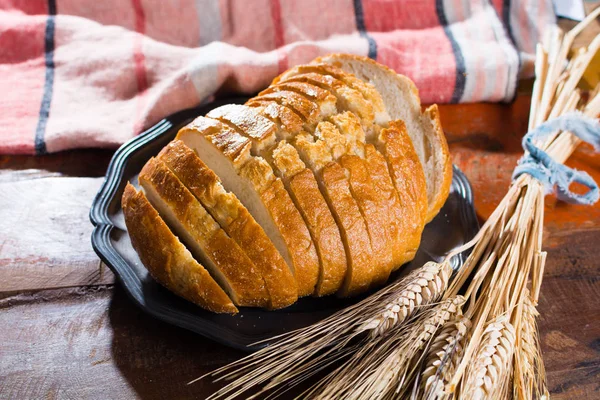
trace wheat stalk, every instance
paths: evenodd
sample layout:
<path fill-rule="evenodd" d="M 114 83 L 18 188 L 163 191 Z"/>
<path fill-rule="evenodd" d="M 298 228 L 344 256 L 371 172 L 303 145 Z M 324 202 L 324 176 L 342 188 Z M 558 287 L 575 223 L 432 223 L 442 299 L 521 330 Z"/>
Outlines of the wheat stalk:
<path fill-rule="evenodd" d="M 462 398 L 475 400 L 482 399 L 498 399 L 505 398 L 515 345 L 515 330 L 506 315 L 501 315 L 489 323 L 486 327 L 478 350 L 465 376 L 464 385 L 461 391 Z"/>
<path fill-rule="evenodd" d="M 543 398 L 547 393 L 536 324 L 536 309 L 546 257 L 542 249 L 544 206 L 543 185 L 528 175 L 522 175 L 511 184 L 507 194 L 471 241 L 449 254 L 443 264 L 429 263 L 364 300 L 316 324 L 281 336 L 269 347 L 214 372 L 211 376 L 230 383 L 209 398 L 233 399 L 251 389 L 274 397 L 327 368 L 334 369 L 302 395 L 324 399 L 457 398 Z M 529 128 L 534 129 L 548 118 L 578 109 L 595 119 L 600 112 L 600 89 L 596 88 L 588 103 L 576 87 L 594 53 L 600 46 L 600 35 L 588 49 L 580 50 L 568 61 L 569 51 L 575 36 L 600 14 L 600 8 L 563 37 L 561 30 L 553 30 L 537 48 L 536 72 L 537 78 L 532 99 Z M 581 142 L 568 132 L 556 132 L 544 141 L 536 144 L 558 162 L 564 162 Z M 472 248 L 471 254 L 453 279 L 449 260 L 458 253 Z"/>
<path fill-rule="evenodd" d="M 409 316 L 413 314 L 415 308 L 423 305 L 430 304 L 438 300 L 447 288 L 450 277 L 452 273 L 452 269 L 449 262 L 440 263 L 428 262 L 423 267 L 416 270 L 407 276 L 405 287 L 389 298 L 387 303 L 381 313 L 366 320 L 358 329 L 358 331 L 369 331 L 372 337 L 380 336 L 385 332 L 393 327 L 406 321 Z"/>
<path fill-rule="evenodd" d="M 432 342 L 429 348 L 424 367 L 420 377 L 421 383 L 420 393 L 418 397 L 429 400 L 435 400 L 445 398 L 448 393 L 446 390 L 449 380 L 463 355 L 463 349 L 467 334 L 471 324 L 470 319 L 462 315 L 446 323 Z"/>
<path fill-rule="evenodd" d="M 209 399 L 231 399 L 262 384 L 261 394 L 267 391 L 288 389 L 307 379 L 316 371 L 348 355 L 351 343 L 356 339 L 366 341 L 368 337 L 380 336 L 390 329 L 403 326 L 416 311 L 437 301 L 446 290 L 452 270 L 449 262 L 438 263 L 428 262 L 405 277 L 354 305 L 337 313 L 314 325 L 282 335 L 270 346 L 191 382 L 211 375 L 217 381 L 224 380 L 232 381 L 209 397 Z"/>
<path fill-rule="evenodd" d="M 461 314 L 461 308 L 465 298 L 461 296 L 455 296 L 419 313 L 412 321 L 410 325 L 392 328 L 382 335 L 371 340 L 368 344 L 357 351 L 351 359 L 331 373 L 322 381 L 313 387 L 306 395 L 320 400 L 343 399 L 383 399 L 401 396 L 407 389 L 405 383 L 410 381 L 414 374 L 418 372 L 422 355 L 437 331 L 450 320 Z"/>
<path fill-rule="evenodd" d="M 517 334 L 515 365 L 513 398 L 525 400 L 540 399 L 544 396 L 548 397 L 548 392 L 544 365 L 542 359 L 539 337 L 539 332 L 537 328 L 536 319 L 539 315 L 528 291 L 526 291 L 522 306 L 521 317 L 521 327 Z"/>

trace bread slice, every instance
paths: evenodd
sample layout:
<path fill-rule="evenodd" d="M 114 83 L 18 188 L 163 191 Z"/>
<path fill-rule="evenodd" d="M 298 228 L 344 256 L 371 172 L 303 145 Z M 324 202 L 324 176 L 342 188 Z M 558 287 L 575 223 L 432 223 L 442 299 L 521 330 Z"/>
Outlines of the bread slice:
<path fill-rule="evenodd" d="M 296 136 L 294 143 L 295 147 L 308 167 L 315 173 L 320 188 L 331 210 L 340 231 L 345 250 L 347 262 L 347 270 L 344 282 L 338 293 L 341 296 L 351 296 L 365 291 L 369 288 L 377 273 L 376 263 L 372 262 L 372 248 L 366 224 L 357 202 L 352 194 L 347 172 L 338 162 L 334 161 L 330 150 L 323 140 L 315 138 L 307 132 Z"/>
<path fill-rule="evenodd" d="M 122 206 L 126 224 L 131 241 L 142 262 L 154 279 L 174 293 L 212 312 L 236 314 L 238 310 L 224 291 L 210 275 L 203 266 L 196 261 L 185 247 L 170 230 L 142 192 L 138 192 L 129 182 L 125 189 L 122 199 Z"/>
<path fill-rule="evenodd" d="M 255 109 L 242 105 L 227 105 L 215 109 L 208 113 L 207 117 L 216 118 L 232 127 L 252 141 L 256 154 L 261 155 L 269 162 L 276 174 L 283 182 L 290 196 L 303 218 L 315 244 L 320 263 L 319 278 L 315 291 L 315 295 L 322 296 L 334 293 L 341 287 L 346 270 L 346 258 L 339 231 L 327 204 L 322 195 L 312 171 L 307 169 L 294 148 L 283 140 L 273 149 L 276 133 L 282 131 L 281 127 L 263 116 Z M 282 132 L 279 136 L 286 136 Z"/>
<path fill-rule="evenodd" d="M 195 152 L 205 164 L 219 176 L 226 190 L 235 194 L 265 231 L 287 263 L 291 267 L 297 282 L 299 296 L 312 294 L 317 283 L 319 272 L 319 262 L 315 247 L 307 227 L 280 179 L 276 177 L 268 163 L 262 157 L 255 157 L 250 154 L 251 141 L 216 120 L 204 117 L 198 117 L 191 123 L 180 130 L 177 137 Z"/>
<path fill-rule="evenodd" d="M 347 266 L 346 254 L 339 229 L 326 201 L 320 191 L 319 186 L 312 171 L 305 166 L 295 148 L 285 141 L 281 141 L 274 150 L 272 156 L 275 167 L 286 184 L 288 191 L 301 212 L 314 240 L 319 256 L 321 265 L 319 279 L 315 292 L 315 296 L 323 296 L 335 293 L 341 288 L 346 274 Z"/>
<path fill-rule="evenodd" d="M 168 167 L 161 161 L 151 157 L 139 174 L 139 182 L 151 204 L 176 235 L 180 238 L 196 259 L 204 265 L 237 306 L 258 307 L 267 307 L 269 303 L 269 298 L 263 277 L 245 253 L 221 228 L 212 217 L 194 196 Z"/>
<path fill-rule="evenodd" d="M 403 215 L 401 228 L 405 235 L 406 245 L 405 263 L 413 258 L 419 246 L 428 210 L 425 175 L 419 159 L 415 151 L 405 126 L 401 121 L 393 121 L 388 129 L 383 129 L 379 136 L 378 145 L 380 152 L 385 156 L 396 191 L 403 194 L 399 198 Z"/>
<path fill-rule="evenodd" d="M 402 120 L 406 126 L 425 173 L 427 186 L 428 210 L 426 222 L 430 221 L 438 212 L 443 205 L 449 193 L 452 176 L 452 168 L 447 144 L 441 126 L 437 105 L 430 106 L 423 114 L 417 88 L 411 80 L 372 60 L 365 57 L 343 54 L 334 54 L 328 56 L 317 58 L 315 64 L 330 64 L 352 74 L 363 81 L 371 83 L 381 95 L 389 115 L 394 120 Z"/>
<path fill-rule="evenodd" d="M 223 229 L 237 244 L 246 254 L 260 272 L 265 281 L 270 300 L 268 308 L 275 309 L 284 307 L 294 303 L 297 298 L 297 289 L 296 282 L 290 269 L 271 241 L 260 226 L 235 195 L 226 191 L 223 187 L 218 177 L 200 159 L 197 155 L 180 140 L 175 140 L 167 145 L 157 157 L 169 167 L 210 213 Z"/>

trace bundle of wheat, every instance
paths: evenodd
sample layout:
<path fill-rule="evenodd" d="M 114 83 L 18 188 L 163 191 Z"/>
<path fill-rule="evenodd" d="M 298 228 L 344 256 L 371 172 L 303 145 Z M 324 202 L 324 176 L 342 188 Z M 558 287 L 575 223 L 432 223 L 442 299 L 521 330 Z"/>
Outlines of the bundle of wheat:
<path fill-rule="evenodd" d="M 405 278 L 357 304 L 315 325 L 282 336 L 275 344 L 210 374 L 218 380 L 233 381 L 210 397 L 231 399 L 251 389 L 273 397 L 327 369 L 328 373 L 300 396 L 314 398 L 378 399 L 405 398 L 447 399 L 454 398 L 542 399 L 548 394 L 536 323 L 537 305 L 546 257 L 542 249 L 544 197 L 556 181 L 541 182 L 525 159 L 506 195 L 472 241 L 451 253 L 441 264 L 428 263 Z M 549 163 L 563 163 L 582 141 L 570 131 L 570 124 L 549 125 L 544 122 L 580 110 L 574 118 L 596 133 L 600 132 L 596 119 L 600 113 L 600 88 L 596 88 L 585 101 L 577 86 L 584 72 L 600 45 L 600 35 L 585 49 L 580 49 L 569 59 L 569 53 L 575 37 L 600 14 L 600 7 L 564 36 L 558 29 L 551 31 L 537 48 L 536 77 L 530 111 L 529 130 L 551 130 L 540 138 L 526 136 L 527 151 L 544 151 L 551 159 Z M 586 197 L 569 193 L 571 177 L 565 182 L 559 182 L 558 195 L 564 197 L 570 195 L 581 203 L 592 202 L 597 190 Z M 462 267 L 452 278 L 449 260 L 457 254 L 469 249 L 471 253 Z M 559 167 L 545 165 L 548 173 Z"/>

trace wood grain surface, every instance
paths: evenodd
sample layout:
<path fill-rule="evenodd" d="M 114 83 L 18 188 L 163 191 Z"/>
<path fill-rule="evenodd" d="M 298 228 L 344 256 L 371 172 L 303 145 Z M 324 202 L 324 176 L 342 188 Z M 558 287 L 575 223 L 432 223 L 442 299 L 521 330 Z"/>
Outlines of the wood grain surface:
<path fill-rule="evenodd" d="M 101 150 L 83 150 L 38 157 L 0 157 L 0 399 L 168 399 L 203 398 L 217 387 L 208 382 L 186 385 L 190 380 L 239 357 L 240 353 L 178 328 L 167 325 L 144 314 L 129 300 L 108 269 L 100 263 L 90 244 L 89 207 L 108 164 L 112 152 Z M 544 242 L 548 258 L 540 305 L 542 344 L 553 399 L 600 399 L 600 252 L 600 205 L 589 207 L 567 205 L 547 197 Z M 441 114 L 454 162 L 465 172 L 473 185 L 478 216 L 484 221 L 506 192 L 514 165 L 521 153 L 520 139 L 525 131 L 529 100 L 528 96 L 520 96 L 511 104 L 446 105 L 441 107 Z M 583 146 L 569 161 L 569 165 L 585 170 L 600 182 L 600 156 Z"/>

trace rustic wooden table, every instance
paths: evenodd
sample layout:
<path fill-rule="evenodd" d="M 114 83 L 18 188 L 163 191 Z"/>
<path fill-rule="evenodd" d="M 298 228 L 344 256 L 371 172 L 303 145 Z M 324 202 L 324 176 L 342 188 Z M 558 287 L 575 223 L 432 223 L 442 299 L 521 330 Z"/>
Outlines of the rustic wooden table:
<path fill-rule="evenodd" d="M 192 379 L 237 358 L 242 354 L 194 334 L 158 321 L 142 313 L 126 295 L 108 268 L 99 261 L 90 244 L 91 225 L 88 218 L 90 204 L 101 183 L 112 152 L 103 150 L 83 150 L 38 157 L 0 156 L 0 399 L 162 399 L 203 398 L 216 387 L 208 382 L 186 385 Z M 598 399 L 600 395 L 600 205 L 591 207 L 565 205 L 549 196 L 546 203 L 544 246 L 548 253 L 545 279 L 540 300 L 542 347 L 552 394 L 555 399 Z M 513 104 L 446 105 L 441 107 L 442 117 L 454 161 L 466 174 L 473 184 L 478 215 L 484 221 L 507 190 L 512 170 L 521 153 L 520 138 L 525 131 L 529 104 L 528 96 L 519 96 Z M 570 165 L 588 171 L 600 183 L 600 156 L 583 146 L 569 161 Z"/>

